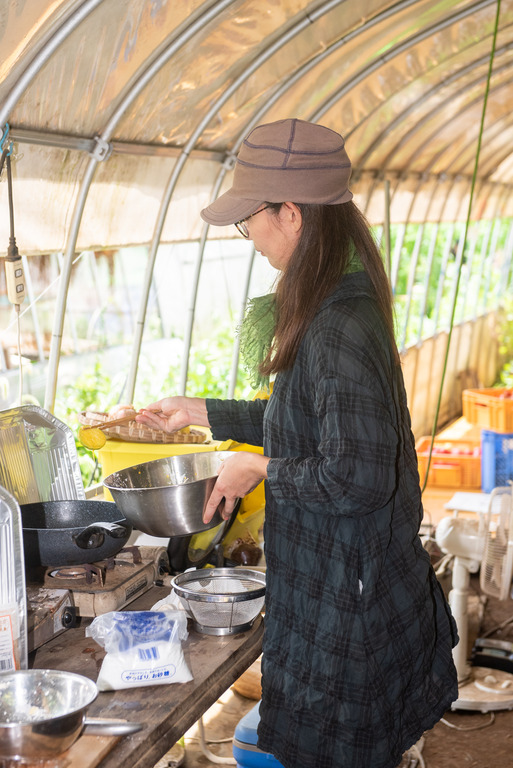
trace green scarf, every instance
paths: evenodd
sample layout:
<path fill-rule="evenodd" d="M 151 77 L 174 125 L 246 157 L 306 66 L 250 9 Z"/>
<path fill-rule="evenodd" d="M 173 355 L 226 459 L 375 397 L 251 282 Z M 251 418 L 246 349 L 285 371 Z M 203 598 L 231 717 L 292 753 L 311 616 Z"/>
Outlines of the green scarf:
<path fill-rule="evenodd" d="M 249 299 L 244 319 L 238 329 L 241 356 L 252 387 L 256 390 L 262 390 L 266 393 L 270 393 L 269 376 L 265 376 L 260 373 L 260 366 L 268 355 L 274 336 L 276 321 L 276 302 L 274 293 Z M 353 246 L 347 267 L 344 274 L 360 271 L 364 269 L 359 256 Z"/>
<path fill-rule="evenodd" d="M 263 390 L 269 394 L 269 376 L 263 376 L 260 372 L 260 367 L 269 352 L 274 336 L 276 321 L 276 310 L 275 293 L 249 299 L 244 319 L 238 330 L 241 356 L 252 387 L 256 390 Z"/>

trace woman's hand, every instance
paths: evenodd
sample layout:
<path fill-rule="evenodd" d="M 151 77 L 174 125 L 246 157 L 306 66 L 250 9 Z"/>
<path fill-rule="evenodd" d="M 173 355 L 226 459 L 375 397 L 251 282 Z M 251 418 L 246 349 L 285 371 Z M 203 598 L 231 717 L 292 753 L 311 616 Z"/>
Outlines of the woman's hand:
<path fill-rule="evenodd" d="M 256 488 L 261 481 L 267 477 L 267 465 L 270 459 L 254 452 L 235 452 L 229 457 L 223 460 L 218 472 L 218 477 L 213 490 L 203 514 L 203 523 L 209 523 L 224 497 L 225 502 L 221 512 L 223 518 L 228 520 L 231 515 L 238 499 L 243 497 Z"/>
<path fill-rule="evenodd" d="M 205 399 L 179 396 L 165 398 L 141 408 L 135 417 L 136 421 L 151 428 L 171 433 L 190 425 L 195 424 L 201 426 L 210 426 L 206 408 Z"/>

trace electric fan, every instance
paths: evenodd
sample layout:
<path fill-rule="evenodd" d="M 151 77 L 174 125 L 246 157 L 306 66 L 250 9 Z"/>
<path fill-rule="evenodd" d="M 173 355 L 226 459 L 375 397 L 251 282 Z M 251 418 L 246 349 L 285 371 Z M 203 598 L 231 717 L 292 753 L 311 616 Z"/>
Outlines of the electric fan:
<path fill-rule="evenodd" d="M 439 546 L 452 562 L 452 588 L 449 594 L 449 603 L 458 628 L 459 642 L 453 652 L 459 682 L 458 700 L 452 704 L 452 709 L 478 710 L 482 712 L 505 709 L 513 709 L 513 674 L 500 669 L 486 666 L 471 666 L 468 662 L 468 603 L 470 575 L 480 570 L 480 586 L 483 593 L 501 600 L 509 599 L 513 574 L 513 504 L 512 487 L 496 487 L 491 493 L 487 512 L 474 519 L 463 518 L 456 516 L 443 518 L 437 526 L 435 537 Z"/>

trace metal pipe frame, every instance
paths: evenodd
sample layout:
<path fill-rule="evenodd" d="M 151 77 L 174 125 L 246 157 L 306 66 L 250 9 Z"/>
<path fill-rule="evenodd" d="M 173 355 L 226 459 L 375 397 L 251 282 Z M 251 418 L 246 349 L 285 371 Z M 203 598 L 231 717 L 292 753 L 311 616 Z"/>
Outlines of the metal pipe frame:
<path fill-rule="evenodd" d="M 93 154 L 97 142 L 89 137 L 64 134 L 56 134 L 48 132 L 19 128 L 11 126 L 8 134 L 14 142 L 85 152 Z M 179 156 L 181 150 L 177 147 L 133 142 L 111 141 L 112 154 L 142 156 L 150 156 L 171 158 Z M 211 150 L 203 150 L 197 149 L 190 152 L 191 159 L 201 159 L 216 162 L 223 162 L 224 153 Z"/>
<path fill-rule="evenodd" d="M 206 127 L 218 112 L 220 108 L 249 77 L 278 50 L 301 31 L 330 10 L 340 4 L 340 0 L 328 0 L 304 18 L 299 21 L 263 51 L 256 58 L 211 107 L 193 132 L 176 163 L 167 185 L 161 204 L 150 250 L 151 270 L 153 268 L 157 250 L 170 202 L 185 162 L 196 142 Z M 180 378 L 180 392 L 185 395 L 192 328 L 195 312 L 195 306 L 191 306 L 189 310 L 184 345 L 184 352 Z M 282 86 L 282 93 L 317 63 L 334 49 L 330 48 L 329 51 L 324 51 L 307 67 L 302 68 Z M 269 110 L 273 100 L 267 100 L 265 104 L 245 126 L 239 137 L 237 144 L 239 145 L 247 133 L 263 114 Z M 135 389 L 135 378 L 141 345 L 140 339 L 135 341 L 132 354 L 136 354 L 137 360 L 132 360 L 131 367 L 129 393 L 131 388 Z M 197 265 L 201 264 L 208 229 L 203 228 Z M 197 297 L 200 270 L 196 269 L 192 293 L 194 305 Z M 143 296 L 144 310 L 138 315 L 143 325 L 148 301 Z M 377 17 L 368 22 L 365 27 L 377 23 Z M 217 177 L 215 184 L 215 188 L 220 188 L 221 179 Z M 345 42 L 357 33 L 353 32 L 343 38 Z M 413 0 L 406 0 L 400 7 L 410 5 Z M 236 148 L 234 148 L 228 157 L 233 158 Z M 142 328 L 137 336 L 142 339 Z M 338 41 L 336 47 L 340 47 L 343 41 Z"/>
<path fill-rule="evenodd" d="M 413 290 L 420 252 L 424 235 L 425 225 L 425 221 L 418 226 L 410 267 L 407 290 L 407 302 L 403 326 L 402 335 L 398 345 L 400 352 L 405 350 L 406 342 L 412 299 Z M 427 208 L 426 216 L 428 216 L 436 193 L 436 185 L 433 185 L 432 191 L 430 197 Z"/>
<path fill-rule="evenodd" d="M 441 307 L 444 292 L 445 282 L 450 250 L 452 245 L 454 234 L 456 228 L 455 224 L 459 219 L 459 211 L 451 224 L 449 229 L 450 237 L 449 236 L 443 253 L 440 277 L 435 303 L 434 314 L 434 335 L 438 334 L 440 330 L 439 323 Z M 458 209 L 462 206 L 465 193 L 465 190 L 462 190 Z"/>
<path fill-rule="evenodd" d="M 448 184 L 447 188 L 444 205 L 440 207 L 440 214 L 438 220 L 435 224 L 431 238 L 428 253 L 428 258 L 424 288 L 424 298 L 420 316 L 420 320 L 417 341 L 418 345 L 422 340 L 422 331 L 424 319 L 427 308 L 429 285 L 430 284 L 435 251 L 440 225 L 441 225 L 443 212 L 445 205 L 451 194 L 454 184 Z"/>
<path fill-rule="evenodd" d="M 428 255 L 425 279 L 424 282 L 424 290 L 422 307 L 420 312 L 419 325 L 417 336 L 415 363 L 412 380 L 411 389 L 413 394 L 416 389 L 416 383 L 419 365 L 419 351 L 422 346 L 422 331 L 425 314 L 427 309 L 428 293 L 435 251 L 442 213 L 440 212 L 439 220 L 434 225 L 433 233 L 432 231 L 428 251 Z M 423 402 L 424 413 L 423 421 L 427 421 L 427 412 L 429 404 L 429 399 L 427 396 Z M 433 360 L 433 346 L 431 347 L 430 368 L 431 375 Z M 446 193 L 446 200 L 450 196 L 452 188 L 449 186 Z"/>
<path fill-rule="evenodd" d="M 509 197 L 507 190 L 503 190 L 502 196 L 497 197 L 492 218 L 487 222 L 488 224 L 480 251 L 478 280 L 476 282 L 476 295 L 473 304 L 474 310 L 471 328 L 472 328 L 471 337 L 469 344 L 469 350 L 465 367 L 467 370 L 472 368 L 471 354 L 473 349 L 477 351 L 481 348 L 480 341 L 483 329 L 483 322 L 478 323 L 478 309 L 480 289 L 488 259 L 488 254 L 492 239 L 492 233 L 496 224 L 497 219 L 500 215 L 501 209 L 506 203 Z M 478 338 L 474 344 L 474 336 L 477 329 Z M 477 364 L 473 367 L 477 370 Z"/>
<path fill-rule="evenodd" d="M 424 421 L 427 421 L 427 410 L 429 405 L 433 382 L 433 374 L 434 352 L 435 345 L 434 341 L 439 334 L 438 325 L 439 314 L 445 279 L 445 274 L 448 256 L 452 242 L 455 227 L 453 222 L 450 229 L 451 235 L 448 239 L 445 251 L 443 255 L 442 262 L 441 279 L 439 284 L 435 306 L 435 320 L 433 332 L 433 342 L 431 346 L 431 353 L 427 375 L 427 393 L 425 403 L 425 416 Z M 460 211 L 464 197 L 464 193 L 462 192 L 455 220 L 458 220 Z M 447 346 L 449 343 L 449 337 L 447 337 Z"/>
<path fill-rule="evenodd" d="M 510 222 L 509 229 L 506 241 L 505 252 L 505 262 L 503 276 L 501 283 L 506 292 L 511 284 L 512 277 L 511 268 L 513 257 L 513 222 Z"/>
<path fill-rule="evenodd" d="M 34 294 L 32 279 L 30 271 L 29 260 L 26 255 L 22 255 L 22 261 L 27 289 L 27 295 L 31 312 L 32 319 L 34 326 L 34 332 L 36 340 L 36 345 L 38 353 L 38 362 L 44 362 L 44 356 L 43 340 L 41 333 Z"/>
<path fill-rule="evenodd" d="M 255 259 L 255 248 L 253 247 L 251 251 L 251 256 L 248 263 L 245 281 L 242 292 L 243 296 L 240 307 L 238 323 L 239 328 L 244 319 L 246 306 L 249 293 L 253 267 Z M 228 398 L 233 398 L 237 382 L 239 366 L 240 344 L 240 340 L 237 333 L 235 339 L 232 357 L 232 362 L 228 394 Z"/>
<path fill-rule="evenodd" d="M 399 113 L 387 126 L 386 131 L 381 132 L 367 148 L 360 159 L 362 163 L 366 162 L 385 137 L 391 134 L 400 123 L 418 112 L 418 104 L 411 104 Z M 473 72 L 477 66 L 485 66 L 489 61 L 489 53 L 471 64 L 447 76 L 441 84 L 438 84 L 422 95 L 424 101 L 436 96 L 439 92 L 456 82 L 469 73 Z M 405 144 L 407 140 L 438 112 L 448 106 L 454 98 L 453 92 L 435 108 L 419 119 L 415 125 L 401 137 L 389 154 L 392 155 Z M 472 88 L 479 88 L 486 79 L 486 74 L 483 74 L 460 90 L 459 93 L 464 93 Z M 499 47 L 496 52 L 496 59 L 510 51 L 511 45 Z M 510 65 L 494 67 L 494 75 L 496 76 L 503 71 L 510 71 Z"/>
<path fill-rule="evenodd" d="M 57 383 L 58 365 L 62 341 L 63 317 L 69 285 L 72 259 L 87 197 L 97 165 L 101 160 L 98 156 L 93 155 L 85 172 L 75 205 L 66 248 L 63 272 L 61 278 L 51 345 L 45 401 L 45 408 L 51 412 L 54 408 Z M 120 103 L 108 122 L 99 139 L 104 145 L 108 143 L 117 124 L 129 106 L 177 50 L 202 26 L 216 16 L 219 11 L 230 4 L 231 0 L 221 0 L 212 4 L 200 16 L 194 15 L 193 20 L 188 19 L 184 29 L 169 44 L 153 62 L 144 65 L 131 90 Z M 147 294 L 151 283 L 151 275 L 147 282 Z M 149 297 L 146 294 L 145 303 Z"/>
<path fill-rule="evenodd" d="M 482 228 L 482 221 L 475 221 L 473 227 L 469 228 L 469 234 L 468 238 L 469 244 L 469 251 L 467 259 L 467 265 L 466 276 L 460 288 L 462 299 L 460 307 L 460 315 L 457 324 L 464 323 L 468 296 L 468 290 L 472 276 L 479 233 Z M 485 188 L 490 186 L 485 182 L 480 183 L 480 189 L 476 197 L 485 192 Z"/>
<path fill-rule="evenodd" d="M 245 125 L 244 129 L 239 135 L 235 142 L 231 152 L 222 166 L 211 195 L 211 202 L 216 198 L 227 171 L 232 167 L 239 148 L 244 138 L 276 101 L 310 70 L 348 41 L 355 33 L 350 34 L 318 54 L 311 60 L 294 72 L 272 95 Z M 186 372 L 190 350 L 190 343 L 187 347 L 187 337 L 190 341 L 192 334 L 192 329 L 188 327 L 186 340 L 184 346 L 184 360 L 181 373 L 181 391 L 185 394 L 186 386 Z M 234 351 L 232 359 L 232 371 L 229 390 L 233 392 L 235 385 L 238 370 L 239 348 L 237 338 L 234 345 Z M 243 290 L 243 296 L 241 304 L 244 310 L 248 297 L 253 262 L 252 258 L 250 271 Z M 202 261 L 209 225 L 202 230 L 198 260 Z M 372 189 L 367 197 L 367 205 L 370 201 Z M 189 317 L 194 317 L 194 308 L 189 313 Z M 197 295 L 197 287 L 193 287 L 193 295 Z M 377 19 L 373 19 L 367 24 L 375 24 Z M 403 6 L 408 6 L 412 0 L 408 1 Z M 135 379 L 130 385 L 135 388 Z M 137 357 L 140 353 L 140 346 L 137 352 Z M 137 364 L 134 371 L 136 375 Z"/>
<path fill-rule="evenodd" d="M 241 143 L 247 134 L 278 99 L 281 95 L 287 91 L 310 70 L 355 36 L 356 32 L 351 32 L 342 39 L 331 45 L 293 73 L 273 94 L 245 125 L 244 129 L 239 135 L 229 156 L 231 162 L 223 164 L 220 174 L 222 178 L 216 178 L 215 189 L 219 189 L 227 170 L 234 160 Z M 184 360 L 181 373 L 181 391 L 185 394 L 186 386 L 186 373 L 190 351 L 190 339 L 192 335 L 192 329 L 188 326 L 184 348 Z M 234 369 L 238 370 L 239 345 L 236 339 L 232 364 L 232 372 L 230 386 L 230 392 L 235 388 L 234 377 Z M 391 15 L 390 9 L 383 13 L 379 14 L 356 31 L 361 34 L 362 27 L 366 29 Z M 245 285 L 242 306 L 245 307 L 247 301 L 251 274 L 251 268 L 249 278 Z M 202 230 L 199 260 L 202 261 L 206 240 L 206 236 Z M 408 0 L 398 6 L 394 6 L 394 13 L 410 5 L 412 0 Z M 330 10 L 332 5 L 330 2 L 326 11 L 323 5 L 316 13 L 316 17 Z M 370 190 L 367 200 L 367 206 L 371 201 L 372 189 Z M 217 196 L 217 192 L 212 192 L 211 201 Z M 194 317 L 194 308 L 189 314 L 189 318 Z M 193 296 L 197 295 L 197 285 L 193 290 Z M 131 386 L 135 389 L 135 380 L 131 380 Z M 140 345 L 136 355 L 140 355 Z M 391 233 L 388 227 L 388 238 Z M 133 373 L 136 373 L 136 365 Z M 311 13 L 310 18 L 314 19 Z M 313 120 L 313 116 L 308 119 Z M 187 338 L 189 342 L 187 347 Z"/>
<path fill-rule="evenodd" d="M 234 82 L 232 86 L 204 117 L 179 156 L 165 194 L 157 222 L 150 252 L 151 270 L 153 270 L 156 254 L 169 204 L 179 175 L 186 160 L 195 152 L 194 144 L 218 109 L 247 78 L 263 63 L 302 29 L 333 8 L 340 4 L 340 0 L 332 0 L 319 7 L 257 57 L 250 68 Z M 66 249 L 64 266 L 61 275 L 56 315 L 60 315 L 60 320 L 55 323 L 49 366 L 51 378 L 44 404 L 53 407 L 55 397 L 58 362 L 62 337 L 62 323 L 70 275 L 71 263 L 88 192 L 99 159 L 93 157 L 84 175 L 80 191 L 78 195 Z M 193 23 L 189 17 L 186 27 L 153 64 L 143 67 L 143 73 L 110 119 L 100 138 L 105 142 L 109 142 L 112 132 L 127 108 L 178 48 L 186 42 L 198 26 L 209 22 L 219 11 L 230 4 L 230 0 L 212 3 L 207 10 L 200 8 Z M 50 41 L 25 71 L 16 88 L 10 94 L 12 105 L 8 107 L 4 121 L 9 112 L 42 65 L 80 22 L 82 18 L 93 10 L 103 0 L 91 0 L 85 2 L 69 21 L 69 28 L 64 24 L 53 36 Z M 467 15 L 489 5 L 494 0 L 486 0 L 443 21 L 426 32 L 391 50 L 387 56 L 380 59 L 380 64 L 412 45 L 412 40 L 418 41 L 428 34 L 432 34 L 435 28 L 442 28 Z M 366 28 L 414 3 L 414 0 L 397 4 L 343 38 L 345 42 Z M 146 311 L 151 279 L 145 282 L 146 297 L 143 302 Z M 287 82 L 285 87 L 290 87 L 305 71 Z M 339 90 L 331 99 L 332 103 L 341 98 Z M 328 100 L 323 107 L 324 112 L 332 106 Z M 270 107 L 268 101 L 261 113 Z M 320 113 L 317 109 L 313 119 Z M 82 17 L 77 17 L 80 10 Z"/>
<path fill-rule="evenodd" d="M 105 0 L 83 0 L 75 11 L 60 23 L 57 29 L 51 33 L 50 38 L 36 54 L 18 76 L 15 84 L 0 107 L 0 127 L 6 123 L 12 110 L 26 89 L 40 70 L 58 48 L 67 38 L 94 9 Z"/>
<path fill-rule="evenodd" d="M 425 121 L 424 119 L 419 121 L 416 127 L 407 132 L 395 146 L 390 151 L 388 156 L 385 160 L 385 165 L 401 147 L 405 145 L 411 136 L 421 128 Z M 509 115 L 505 115 L 487 126 L 487 139 L 489 142 L 489 135 L 495 130 L 497 133 L 504 130 L 504 123 L 511 123 L 512 121 Z M 447 149 L 445 145 L 431 160 L 430 167 L 440 160 Z M 430 134 L 427 140 L 432 141 L 443 131 L 444 126 L 442 125 Z M 466 146 L 461 152 L 472 147 L 475 143 L 475 137 L 470 137 L 467 142 Z M 479 96 L 474 101 L 470 102 L 466 105 L 466 110 L 470 109 L 479 103 Z M 426 119 L 431 119 L 437 110 L 433 110 Z M 496 93 L 502 87 L 506 87 L 507 83 L 495 88 Z M 457 174 L 460 178 L 463 174 L 457 170 Z M 457 159 L 455 157 L 450 165 L 455 163 Z M 495 162 L 501 163 L 500 158 Z M 448 174 L 447 167 L 444 172 Z"/>

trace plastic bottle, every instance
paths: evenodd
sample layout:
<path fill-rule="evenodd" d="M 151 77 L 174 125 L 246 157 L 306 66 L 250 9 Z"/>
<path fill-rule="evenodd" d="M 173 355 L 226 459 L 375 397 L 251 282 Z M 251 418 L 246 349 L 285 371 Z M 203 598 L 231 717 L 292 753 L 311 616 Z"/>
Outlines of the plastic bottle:
<path fill-rule="evenodd" d="M 18 502 L 0 485 L 0 674 L 27 668 L 27 611 L 21 514 Z"/>

